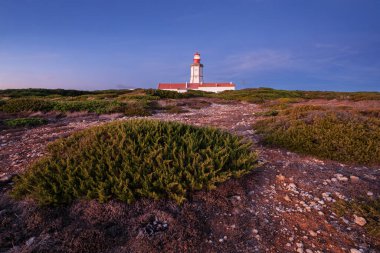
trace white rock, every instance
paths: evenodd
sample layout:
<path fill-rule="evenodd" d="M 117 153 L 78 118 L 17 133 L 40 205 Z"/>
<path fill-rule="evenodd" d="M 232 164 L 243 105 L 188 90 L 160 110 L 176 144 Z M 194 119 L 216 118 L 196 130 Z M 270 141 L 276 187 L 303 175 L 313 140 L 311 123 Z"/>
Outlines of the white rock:
<path fill-rule="evenodd" d="M 256 233 L 257 235 L 258 231 L 257 229 L 253 229 L 252 231 L 255 235 Z"/>
<path fill-rule="evenodd" d="M 313 253 L 313 251 L 309 249 L 306 249 L 306 253 Z"/>
<path fill-rule="evenodd" d="M 291 201 L 291 200 L 288 195 L 285 195 L 284 199 L 289 202 Z"/>
<path fill-rule="evenodd" d="M 353 248 L 351 248 L 350 251 L 350 253 L 361 253 L 361 251 Z"/>
<path fill-rule="evenodd" d="M 299 253 L 303 253 L 304 252 L 303 248 L 297 248 L 296 252 L 297 251 Z"/>
<path fill-rule="evenodd" d="M 367 192 L 368 197 L 369 196 L 373 196 L 373 192 L 369 192 L 371 191 Z"/>

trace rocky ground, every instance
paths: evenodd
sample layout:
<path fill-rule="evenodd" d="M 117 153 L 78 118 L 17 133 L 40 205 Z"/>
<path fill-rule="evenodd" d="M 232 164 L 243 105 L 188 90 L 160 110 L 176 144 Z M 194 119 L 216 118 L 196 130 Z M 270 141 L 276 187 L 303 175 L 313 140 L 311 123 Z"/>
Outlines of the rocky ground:
<path fill-rule="evenodd" d="M 127 120 L 120 115 L 109 115 L 101 116 L 80 114 L 68 117 L 51 119 L 51 124 L 31 129 L 0 130 L 0 251 L 9 252 L 308 252 L 380 252 L 380 239 L 369 236 L 365 230 L 365 221 L 361 217 L 351 216 L 340 217 L 333 212 L 333 205 L 337 201 L 362 197 L 371 199 L 380 196 L 380 168 L 348 165 L 330 161 L 324 161 L 278 149 L 273 149 L 257 145 L 261 165 L 251 173 L 239 179 L 232 179 L 222 184 L 215 190 L 195 192 L 188 201 L 180 207 L 171 201 L 140 200 L 131 205 L 115 202 L 100 204 L 94 201 L 78 201 L 67 207 L 38 207 L 31 200 L 15 201 L 7 195 L 12 185 L 12 176 L 25 170 L 30 162 L 45 153 L 46 145 L 53 140 L 68 135 L 72 132 L 113 120 Z M 258 113 L 263 110 L 257 105 L 245 103 L 221 103 L 210 99 L 212 105 L 198 109 L 191 109 L 186 113 L 177 114 L 157 113 L 149 118 L 178 121 L 195 125 L 218 127 L 249 138 L 257 143 L 258 137 L 251 129 L 251 125 L 259 118 Z"/>

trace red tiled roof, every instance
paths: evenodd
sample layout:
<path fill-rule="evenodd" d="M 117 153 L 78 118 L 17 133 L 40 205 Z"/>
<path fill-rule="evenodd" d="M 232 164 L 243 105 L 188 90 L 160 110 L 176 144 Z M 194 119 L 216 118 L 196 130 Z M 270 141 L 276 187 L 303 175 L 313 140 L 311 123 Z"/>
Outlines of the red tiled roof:
<path fill-rule="evenodd" d="M 186 89 L 186 83 L 159 83 L 158 88 L 159 89 Z"/>
<path fill-rule="evenodd" d="M 188 83 L 159 83 L 158 88 L 159 89 L 198 89 L 202 87 L 235 87 L 235 84 L 231 83 Z"/>

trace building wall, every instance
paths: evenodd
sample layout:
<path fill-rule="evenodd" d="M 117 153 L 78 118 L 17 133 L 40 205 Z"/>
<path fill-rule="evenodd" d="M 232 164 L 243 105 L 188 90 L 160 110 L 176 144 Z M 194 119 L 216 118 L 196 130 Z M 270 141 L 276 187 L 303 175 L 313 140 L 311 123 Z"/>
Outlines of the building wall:
<path fill-rule="evenodd" d="M 191 74 L 190 83 L 202 83 L 203 81 L 203 65 L 201 64 L 197 65 L 192 65 L 191 68 Z"/>
<path fill-rule="evenodd" d="M 209 92 L 221 92 L 227 90 L 235 90 L 235 87 L 199 87 L 198 91 L 199 90 Z"/>

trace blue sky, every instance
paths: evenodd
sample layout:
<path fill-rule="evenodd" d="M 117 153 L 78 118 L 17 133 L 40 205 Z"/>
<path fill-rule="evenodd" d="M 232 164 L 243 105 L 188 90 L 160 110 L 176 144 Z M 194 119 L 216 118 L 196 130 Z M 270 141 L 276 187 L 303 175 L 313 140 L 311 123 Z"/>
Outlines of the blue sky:
<path fill-rule="evenodd" d="M 361 90 L 380 91 L 380 0 L 202 0 L 166 0 L 133 0 L 0 0 L 0 88 L 17 88 L 38 87 L 51 88 L 102 89 L 140 87 L 156 87 L 158 82 L 188 82 L 193 53 L 199 50 L 204 64 L 204 78 L 206 82 L 231 81 L 237 84 L 238 88 L 257 87 L 270 87 L 284 89 L 356 91 Z"/>

